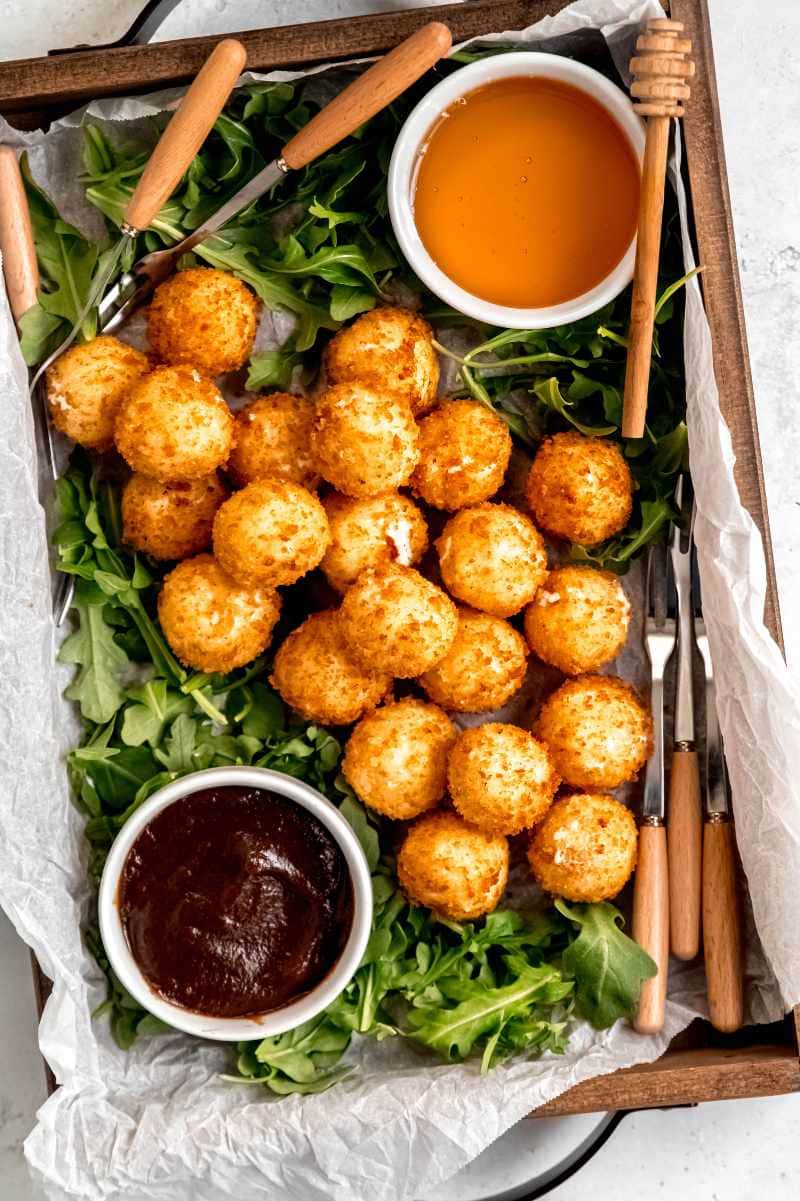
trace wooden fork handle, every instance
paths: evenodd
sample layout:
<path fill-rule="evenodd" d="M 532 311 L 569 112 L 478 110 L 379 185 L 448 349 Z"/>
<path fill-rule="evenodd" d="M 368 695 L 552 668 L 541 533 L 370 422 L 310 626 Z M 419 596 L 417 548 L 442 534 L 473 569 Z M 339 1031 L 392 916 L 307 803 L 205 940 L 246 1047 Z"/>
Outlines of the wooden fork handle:
<path fill-rule="evenodd" d="M 233 39 L 226 39 L 218 43 L 182 99 L 156 146 L 141 176 L 123 215 L 125 223 L 136 232 L 147 228 L 171 194 L 212 128 L 246 63 L 246 52 L 242 44 Z"/>
<path fill-rule="evenodd" d="M 639 833 L 639 854 L 634 886 L 633 913 L 633 938 L 651 957 L 657 965 L 657 975 L 643 982 L 634 1026 L 638 1032 L 649 1034 L 658 1033 L 663 1027 L 665 1012 L 669 951 L 669 893 L 666 831 L 664 825 L 651 825 L 643 824 Z"/>
<path fill-rule="evenodd" d="M 700 945 L 701 889 L 703 828 L 702 818 L 699 763 L 697 751 L 676 749 L 673 753 L 671 766 L 667 834 L 669 869 L 670 913 L 670 939 L 672 954 L 683 960 L 691 960 L 698 954 Z"/>
<path fill-rule="evenodd" d="M 291 169 L 301 168 L 328 150 L 389 104 L 449 52 L 452 42 L 450 30 L 441 22 L 430 22 L 419 29 L 377 62 L 332 100 L 287 143 L 282 152 L 282 160 Z"/>
<path fill-rule="evenodd" d="M 6 288 L 13 317 L 18 322 L 21 316 L 36 303 L 39 286 L 39 274 L 28 203 L 16 152 L 9 146 L 0 146 L 0 244 Z"/>
<path fill-rule="evenodd" d="M 720 1031 L 731 1032 L 741 1027 L 743 1019 L 743 971 L 741 915 L 736 879 L 736 850 L 733 824 L 729 821 L 707 821 L 704 828 L 703 851 L 703 914 L 706 978 L 710 1017 L 713 1026 Z"/>

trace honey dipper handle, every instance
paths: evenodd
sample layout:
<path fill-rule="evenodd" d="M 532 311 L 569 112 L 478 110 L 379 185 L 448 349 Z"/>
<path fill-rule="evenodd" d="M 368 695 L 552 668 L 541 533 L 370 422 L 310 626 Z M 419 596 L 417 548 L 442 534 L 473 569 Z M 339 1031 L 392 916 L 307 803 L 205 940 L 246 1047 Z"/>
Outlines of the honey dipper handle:
<path fill-rule="evenodd" d="M 27 199 L 17 156 L 11 147 L 0 145 L 0 244 L 6 288 L 13 317 L 17 321 L 36 302 L 39 284 L 38 266 Z"/>
<path fill-rule="evenodd" d="M 644 434 L 650 371 L 664 197 L 664 191 L 670 124 L 670 118 L 658 116 L 648 119 L 641 184 L 638 231 L 624 391 L 622 433 L 624 437 L 639 438 Z"/>
<path fill-rule="evenodd" d="M 736 879 L 736 856 L 733 824 L 729 821 L 707 821 L 704 830 L 703 857 L 703 909 L 704 943 L 707 991 L 711 1023 L 718 1030 L 728 1032 L 736 1031 L 743 1022 L 743 971 L 741 917 Z"/>
<path fill-rule="evenodd" d="M 288 168 L 295 169 L 303 167 L 353 132 L 364 122 L 389 104 L 449 52 L 452 42 L 450 30 L 441 22 L 430 22 L 419 29 L 377 62 L 333 99 L 286 144 L 281 157 Z"/>
<path fill-rule="evenodd" d="M 663 824 L 655 825 L 642 824 L 639 835 L 639 854 L 634 886 L 633 915 L 633 938 L 651 957 L 657 965 L 657 974 L 642 984 L 634 1026 L 638 1032 L 646 1034 L 658 1033 L 663 1028 L 667 987 L 669 951 L 669 910 L 666 830 Z"/>
<path fill-rule="evenodd" d="M 683 960 L 691 960 L 698 954 L 700 943 L 702 850 L 703 838 L 699 764 L 697 751 L 676 749 L 673 753 L 670 777 L 668 841 L 670 905 L 670 936 L 672 954 Z"/>
<path fill-rule="evenodd" d="M 218 43 L 181 100 L 148 161 L 123 215 L 125 224 L 136 233 L 147 228 L 171 194 L 215 123 L 246 63 L 246 50 L 236 39 L 226 39 Z"/>

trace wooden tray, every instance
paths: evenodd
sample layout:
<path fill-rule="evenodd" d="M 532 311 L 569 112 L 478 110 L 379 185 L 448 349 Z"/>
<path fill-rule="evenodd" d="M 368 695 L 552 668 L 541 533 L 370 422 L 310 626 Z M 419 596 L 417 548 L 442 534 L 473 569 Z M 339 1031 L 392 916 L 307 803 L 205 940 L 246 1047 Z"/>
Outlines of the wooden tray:
<path fill-rule="evenodd" d="M 712 333 L 721 407 L 732 433 L 739 493 L 764 537 L 768 577 L 766 623 L 780 646 L 780 622 L 723 148 L 706 0 L 672 0 L 671 14 L 684 22 L 693 41 L 698 70 L 684 125 L 690 187 L 705 303 Z M 546 1115 L 691 1104 L 707 1100 L 774 1095 L 800 1090 L 798 1051 L 800 1009 L 793 1020 L 743 1030 L 732 1036 L 717 1035 L 706 1022 L 696 1021 L 657 1062 L 584 1082 L 536 1112 Z M 145 46 L 79 51 L 63 56 L 0 64 L 0 112 L 19 128 L 38 128 L 92 98 L 149 91 L 192 78 L 218 38 L 204 37 Z M 471 3 L 238 33 L 247 50 L 250 67 L 263 70 L 384 52 L 432 17 L 449 23 L 456 41 L 491 31 L 522 28 L 563 8 L 568 0 L 475 0 Z M 36 990 L 41 1004 L 48 987 L 35 964 Z"/>

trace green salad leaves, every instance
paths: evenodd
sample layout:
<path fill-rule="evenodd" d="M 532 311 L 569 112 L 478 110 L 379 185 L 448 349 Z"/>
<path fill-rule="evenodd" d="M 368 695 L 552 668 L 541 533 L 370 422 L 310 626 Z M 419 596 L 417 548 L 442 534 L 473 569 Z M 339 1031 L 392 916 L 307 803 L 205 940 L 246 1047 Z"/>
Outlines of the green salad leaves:
<path fill-rule="evenodd" d="M 98 880 L 113 837 L 138 806 L 157 789 L 192 770 L 232 764 L 256 764 L 303 779 L 333 799 L 360 839 L 372 874 L 374 901 L 373 929 L 363 961 L 345 990 L 320 1017 L 286 1034 L 239 1046 L 236 1077 L 263 1084 L 277 1094 L 318 1091 L 335 1083 L 348 1068 L 341 1063 L 354 1037 L 403 1037 L 449 1061 L 478 1057 L 483 1072 L 514 1054 L 564 1051 L 574 1014 L 601 1028 L 634 1011 L 641 981 L 656 970 L 651 960 L 620 930 L 621 916 L 612 905 L 565 906 L 530 915 L 503 909 L 476 923 L 441 922 L 423 908 L 410 905 L 396 887 L 392 860 L 382 856 L 378 829 L 338 772 L 341 750 L 338 740 L 322 727 L 293 722 L 277 694 L 267 685 L 264 660 L 224 677 L 187 673 L 169 652 L 153 612 L 159 572 L 120 545 L 119 484 L 79 450 L 58 487 L 62 519 L 54 534 L 61 567 L 77 576 L 75 605 L 80 626 L 63 644 L 62 658 L 78 667 L 68 694 L 80 707 L 84 723 L 83 744 L 69 755 L 68 765 L 73 791 L 87 819 L 91 875 Z M 102 1008 L 120 1045 L 128 1048 L 138 1036 L 166 1030 L 128 995 L 111 970 L 96 931 L 89 931 L 88 944 L 110 983 Z"/>
<path fill-rule="evenodd" d="M 400 257 L 387 212 L 386 177 L 392 146 L 403 119 L 428 84 L 424 80 L 351 137 L 255 202 L 181 261 L 183 265 L 199 262 L 233 272 L 254 290 L 269 311 L 282 316 L 275 326 L 279 345 L 253 352 L 246 385 L 251 389 L 288 388 L 299 378 L 309 382 L 318 369 L 321 341 L 344 322 L 380 303 L 394 299 L 421 305 L 436 331 L 440 351 L 454 362 L 451 394 L 472 396 L 498 411 L 521 444 L 533 448 L 543 433 L 572 428 L 588 435 L 620 441 L 636 482 L 634 510 L 627 529 L 599 547 L 568 546 L 569 556 L 622 574 L 649 544 L 661 538 L 675 513 L 672 501 L 676 478 L 687 458 L 682 355 L 681 288 L 684 283 L 674 201 L 668 196 L 650 386 L 649 422 L 642 440 L 623 439 L 620 432 L 630 290 L 588 318 L 549 330 L 491 330 L 445 307 L 422 287 Z M 237 90 L 178 187 L 150 227 L 126 248 L 125 268 L 142 253 L 175 244 L 257 173 L 328 98 L 330 89 L 322 78 L 248 85 Z M 44 289 L 39 302 L 23 317 L 23 350 L 30 365 L 40 362 L 69 329 L 106 254 L 61 219 L 46 195 L 27 181 Z M 85 126 L 84 173 L 87 200 L 104 215 L 112 243 L 151 147 L 167 115 L 152 120 L 152 137 L 135 140 L 95 123 Z M 457 352 L 451 348 L 453 326 L 470 349 Z M 81 335 L 92 336 L 97 316 L 89 314 Z"/>
<path fill-rule="evenodd" d="M 576 1017 L 602 1029 L 633 1013 L 642 981 L 655 973 L 654 963 L 622 932 L 622 915 L 611 905 L 557 905 L 537 914 L 503 909 L 476 923 L 450 924 L 407 902 L 396 886 L 393 866 L 374 823 L 338 774 L 341 746 L 327 729 L 293 720 L 267 682 L 266 657 L 226 676 L 187 672 L 173 655 L 158 624 L 155 601 L 164 566 L 146 561 L 122 546 L 119 486 L 112 469 L 78 450 L 56 491 L 61 520 L 54 535 L 60 569 L 75 576 L 75 629 L 62 646 L 61 659 L 76 669 L 66 695 L 80 707 L 84 736 L 67 761 L 71 784 L 86 821 L 91 876 L 97 881 L 113 837 L 136 808 L 162 785 L 193 770 L 230 763 L 267 766 L 305 780 L 335 800 L 361 840 L 373 874 L 373 930 L 364 960 L 345 990 L 321 1016 L 286 1034 L 239 1046 L 233 1080 L 257 1083 L 277 1094 L 319 1092 L 352 1070 L 347 1054 L 356 1038 L 402 1038 L 448 1062 L 474 1058 L 483 1072 L 512 1055 L 564 1051 Z M 682 367 L 678 241 L 668 220 L 662 252 L 663 281 L 654 351 L 649 425 L 642 440 L 622 440 L 620 430 L 629 296 L 625 294 L 591 317 L 553 330 L 490 330 L 446 309 L 415 280 L 398 254 L 387 213 L 385 181 L 395 133 L 426 81 L 344 142 L 238 215 L 229 226 L 194 249 L 181 266 L 199 261 L 233 272 L 255 291 L 274 320 L 275 343 L 250 358 L 248 388 L 287 388 L 312 378 L 328 333 L 380 302 L 417 303 L 433 323 L 440 352 L 451 361 L 449 395 L 471 396 L 500 413 L 521 445 L 532 449 L 545 432 L 566 429 L 619 441 L 638 485 L 633 517 L 625 532 L 599 548 L 568 547 L 569 555 L 622 573 L 645 546 L 662 536 L 672 512 L 673 483 L 686 458 Z M 325 79 L 248 85 L 236 92 L 174 194 L 148 230 L 127 248 L 123 269 L 142 253 L 178 242 L 256 173 L 329 97 Z M 63 219 L 31 179 L 26 180 L 42 277 L 40 301 L 22 319 L 22 346 L 28 364 L 41 363 L 73 324 L 108 253 Z M 112 240 L 164 118 L 156 119 L 150 138 L 133 139 L 95 123 L 85 128 L 84 175 L 87 199 L 104 216 Z M 89 931 L 87 942 L 109 981 L 103 1010 L 121 1047 L 163 1028 L 128 996 L 110 968 L 96 931 Z M 88 314 L 79 335 L 93 337 L 97 314 Z"/>

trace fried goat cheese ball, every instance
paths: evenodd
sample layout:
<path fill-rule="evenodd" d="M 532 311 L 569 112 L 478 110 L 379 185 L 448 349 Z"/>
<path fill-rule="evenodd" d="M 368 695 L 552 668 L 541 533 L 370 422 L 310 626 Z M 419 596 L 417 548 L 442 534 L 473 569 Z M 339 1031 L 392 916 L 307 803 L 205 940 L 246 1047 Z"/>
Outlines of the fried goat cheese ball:
<path fill-rule="evenodd" d="M 223 569 L 241 583 L 274 587 L 292 584 L 319 564 L 331 539 L 325 511 L 316 496 L 297 484 L 276 480 L 250 483 L 231 497 L 219 509 L 214 519 L 213 534 L 214 551 Z"/>
<path fill-rule="evenodd" d="M 312 438 L 312 452 L 316 471 L 340 492 L 353 497 L 374 496 L 408 484 L 419 457 L 419 432 L 408 403 L 395 393 L 383 392 L 363 383 L 353 381 L 329 387 L 317 397 Z"/>
<path fill-rule="evenodd" d="M 387 306 L 376 308 L 359 316 L 350 326 L 340 329 L 327 346 L 324 357 L 326 379 L 331 385 L 354 380 L 368 383 L 379 392 L 394 391 L 409 404 L 414 416 L 420 416 L 435 403 L 439 377 L 439 367 L 431 328 L 425 319 L 408 309 Z"/>
<path fill-rule="evenodd" d="M 312 489 L 318 481 L 313 464 L 310 444 L 314 412 L 314 405 L 302 396 L 278 392 L 268 395 L 255 397 L 235 415 L 234 445 L 229 459 L 228 470 L 239 485 L 274 479 L 296 483 Z"/>
<path fill-rule="evenodd" d="M 115 440 L 117 449 L 133 470 L 161 481 L 191 480 L 207 476 L 227 463 L 233 440 L 234 419 L 222 395 L 211 381 L 194 368 L 183 366 L 157 368 L 134 384 L 121 401 L 115 420 Z"/>
<path fill-rule="evenodd" d="M 544 891 L 574 902 L 598 902 L 615 897 L 622 889 L 636 866 L 638 839 L 636 823 L 630 810 L 611 795 L 587 793 L 569 795 L 558 799 L 535 830 L 528 851 L 528 859 L 535 878 Z"/>
<path fill-rule="evenodd" d="M 487 723 L 463 731 L 450 752 L 447 773 L 448 787 L 453 804 L 462 817 L 476 827 L 488 833 L 508 835 L 516 834 L 541 820 L 551 805 L 560 780 L 546 747 L 528 732 L 514 725 L 499 723 Z"/>
<path fill-rule="evenodd" d="M 420 459 L 411 481 L 414 493 L 434 508 L 453 511 L 488 500 L 502 485 L 512 449 L 512 440 L 507 426 L 495 413 L 479 402 L 468 400 L 454 400 L 445 402 L 422 420 L 419 426 Z"/>
<path fill-rule="evenodd" d="M 534 733 L 549 749 L 557 770 L 567 784 L 577 788 L 614 788 L 635 778 L 652 751 L 652 720 L 633 687 L 621 679 L 597 675 L 587 675 L 568 680 L 544 702 L 534 726 Z"/>
<path fill-rule="evenodd" d="M 457 731 L 447 715 L 436 706 L 417 699 L 407 698 L 377 709 L 359 722 L 348 741 L 342 764 L 342 772 L 362 802 L 372 809 L 391 819 L 408 820 L 434 807 L 443 797 L 446 786 L 447 756 L 456 739 Z"/>
<path fill-rule="evenodd" d="M 501 617 L 508 617 L 518 612 L 534 598 L 547 573 L 547 555 L 542 537 L 529 518 L 507 504 L 482 503 L 460 511 L 448 521 L 436 543 L 443 582 L 452 596 L 473 608 Z"/>
<path fill-rule="evenodd" d="M 524 622 L 525 634 L 530 647 L 540 659 L 571 676 L 596 670 L 612 660 L 623 647 L 627 636 L 631 605 L 617 577 L 611 573 L 584 566 L 566 565 L 550 572 L 525 613 Z"/>
<path fill-rule="evenodd" d="M 391 692 L 392 678 L 389 673 L 369 671 L 361 666 L 350 653 L 342 637 L 337 610 L 329 610 L 312 615 L 288 636 L 277 651 L 270 681 L 287 705 L 307 720 L 332 725 L 349 725 L 377 706 Z"/>
<path fill-rule="evenodd" d="M 508 877 L 509 851 L 505 837 L 485 833 L 468 824 L 457 814 L 443 810 L 423 815 L 411 827 L 400 849 L 397 860 L 398 881 L 410 902 L 426 906 L 451 921 L 474 920 L 494 910 L 502 897 Z"/>
<path fill-rule="evenodd" d="M 259 303 L 251 291 L 234 275 L 214 268 L 196 267 L 177 272 L 156 288 L 147 316 L 148 341 L 155 355 L 165 363 L 194 365 L 212 377 L 239 369 L 250 355 L 256 332 Z"/>
<path fill-rule="evenodd" d="M 178 564 L 166 577 L 158 599 L 158 616 L 166 639 L 176 656 L 186 665 L 198 671 L 225 674 L 252 661 L 267 648 L 280 611 L 280 597 L 269 589 L 239 585 L 224 572 L 211 554 L 201 554 Z"/>
<path fill-rule="evenodd" d="M 552 535 L 583 545 L 595 545 L 621 531 L 629 520 L 632 508 L 633 481 L 630 470 L 619 448 L 607 440 L 586 437 L 576 432 L 564 432 L 545 438 L 537 451 L 526 482 L 526 499 L 538 526 Z"/>
<path fill-rule="evenodd" d="M 491 712 L 502 707 L 522 686 L 526 672 L 528 651 L 525 640 L 507 621 L 467 608 L 459 608 L 456 635 L 448 652 L 436 665 L 420 676 L 419 683 L 432 701 L 446 710 L 471 713 Z"/>
<path fill-rule="evenodd" d="M 341 629 L 350 651 L 365 667 L 401 678 L 413 678 L 430 669 L 446 655 L 455 637 L 458 621 L 456 608 L 446 593 L 413 569 L 395 562 L 364 570 L 345 595 L 340 609 Z"/>
<path fill-rule="evenodd" d="M 115 418 L 123 395 L 148 372 L 150 366 L 146 355 L 113 337 L 103 335 L 81 345 L 73 345 L 48 368 L 46 374 L 46 391 L 50 416 L 56 428 L 78 444 L 99 452 L 108 450 L 113 446 Z"/>
<path fill-rule="evenodd" d="M 343 594 L 354 582 L 364 569 L 395 561 L 404 566 L 414 566 L 420 559 L 428 547 L 428 525 L 417 506 L 408 498 L 395 492 L 375 497 L 351 498 L 334 492 L 323 499 L 331 534 L 331 542 L 320 565 L 331 585 Z"/>
<path fill-rule="evenodd" d="M 122 500 L 123 541 L 137 550 L 160 560 L 184 559 L 203 551 L 211 544 L 213 521 L 217 510 L 230 493 L 215 473 L 196 480 L 165 483 L 140 474 L 134 474 L 123 487 Z"/>

